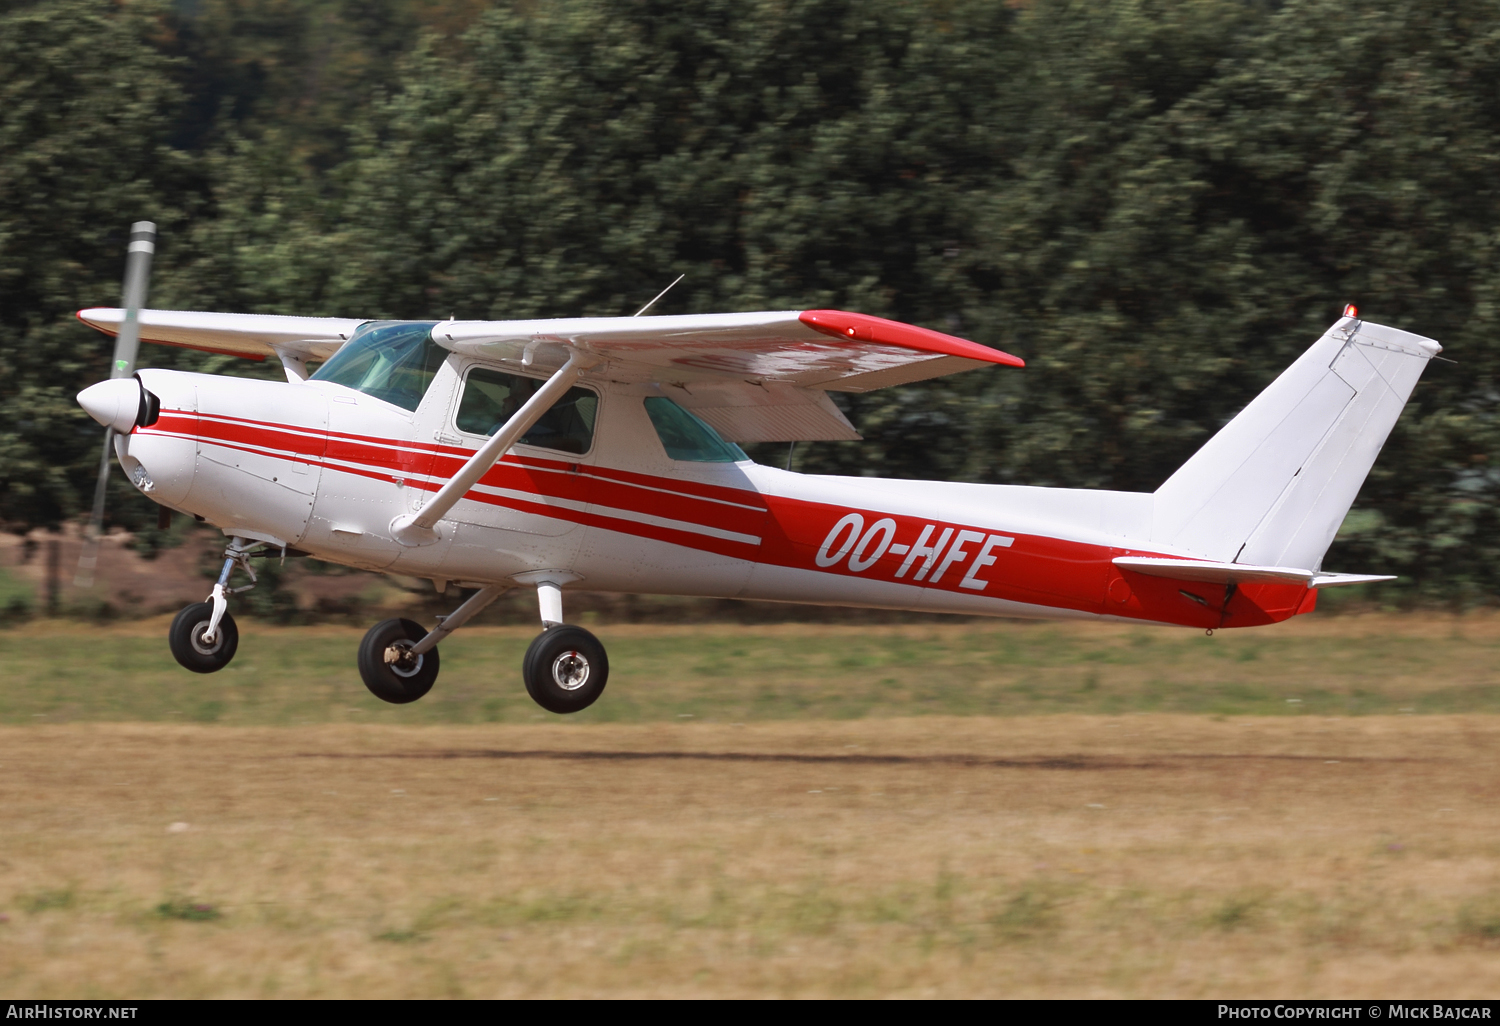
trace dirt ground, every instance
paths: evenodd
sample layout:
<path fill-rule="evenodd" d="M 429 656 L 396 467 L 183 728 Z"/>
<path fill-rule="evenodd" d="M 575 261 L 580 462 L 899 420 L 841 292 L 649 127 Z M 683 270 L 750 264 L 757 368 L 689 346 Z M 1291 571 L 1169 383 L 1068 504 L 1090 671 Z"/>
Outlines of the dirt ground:
<path fill-rule="evenodd" d="M 1500 987 L 1500 716 L 1219 717 L 1137 713 L 1119 716 L 938 717 L 702 724 L 225 727 L 164 724 L 74 724 L 0 728 L 0 990 L 18 997 L 363 996 L 1207 996 L 1496 997 Z"/>

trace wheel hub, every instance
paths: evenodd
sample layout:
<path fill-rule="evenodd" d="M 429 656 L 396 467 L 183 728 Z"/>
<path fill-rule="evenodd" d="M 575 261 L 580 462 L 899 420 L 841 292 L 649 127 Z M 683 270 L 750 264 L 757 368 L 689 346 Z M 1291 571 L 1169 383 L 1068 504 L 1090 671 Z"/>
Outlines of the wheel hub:
<path fill-rule="evenodd" d="M 398 676 L 405 678 L 412 677 L 421 671 L 424 659 L 423 655 L 412 655 L 410 651 L 413 642 L 403 640 L 393 643 L 386 648 L 384 654 L 384 660 L 390 670 Z"/>
<path fill-rule="evenodd" d="M 584 687 L 590 678 L 590 666 L 586 657 L 576 650 L 561 653 L 553 662 L 551 670 L 554 682 L 565 691 L 575 691 Z"/>
<path fill-rule="evenodd" d="M 209 620 L 204 620 L 194 626 L 190 633 L 190 641 L 193 648 L 198 654 L 205 656 L 213 656 L 217 654 L 223 645 L 223 637 L 222 632 L 217 632 L 211 640 L 208 636 Z"/>

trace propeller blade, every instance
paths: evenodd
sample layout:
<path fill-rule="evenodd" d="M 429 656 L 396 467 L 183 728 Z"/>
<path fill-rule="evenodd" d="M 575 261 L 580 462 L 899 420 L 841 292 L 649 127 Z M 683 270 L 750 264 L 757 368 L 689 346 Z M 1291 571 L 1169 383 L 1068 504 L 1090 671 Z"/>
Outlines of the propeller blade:
<path fill-rule="evenodd" d="M 132 225 L 129 239 L 122 305 L 125 310 L 125 319 L 116 338 L 110 378 L 130 377 L 133 373 L 139 344 L 139 311 L 145 302 L 151 262 L 155 247 L 156 224 L 143 220 Z M 92 587 L 97 562 L 115 429 L 106 427 L 94 500 L 75 579 L 75 586 L 82 588 Z"/>

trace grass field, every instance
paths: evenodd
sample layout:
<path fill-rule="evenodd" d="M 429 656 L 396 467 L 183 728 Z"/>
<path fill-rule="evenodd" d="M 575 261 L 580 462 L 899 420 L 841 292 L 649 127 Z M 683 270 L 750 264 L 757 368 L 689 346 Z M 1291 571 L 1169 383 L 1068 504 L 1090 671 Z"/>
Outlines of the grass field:
<path fill-rule="evenodd" d="M 198 996 L 890 995 L 1495 997 L 1500 986 L 1500 717 L 1494 714 L 1500 624 L 1489 618 L 1322 618 L 1251 634 L 1001 624 L 955 626 L 602 628 L 615 673 L 596 713 L 536 720 L 515 675 L 529 632 L 485 628 L 447 642 L 435 700 L 396 710 L 366 700 L 349 663 L 358 630 L 243 627 L 240 661 L 218 677 L 196 678 L 168 664 L 157 625 L 96 629 L 46 622 L 0 634 L 8 670 L 0 695 L 0 991 L 13 997 Z"/>
<path fill-rule="evenodd" d="M 874 716 L 1174 712 L 1234 715 L 1500 712 L 1500 615 L 1306 617 L 1270 628 L 1205 634 L 1180 628 L 995 622 L 926 625 L 614 626 L 596 628 L 610 653 L 611 684 L 597 706 L 570 719 L 575 724 L 649 722 L 686 716 L 733 722 L 795 718 L 846 719 Z M 393 708 L 369 696 L 358 679 L 354 656 L 362 630 L 344 627 L 285 628 L 246 623 L 236 661 L 218 675 L 200 676 L 179 669 L 167 651 L 165 618 L 104 627 L 42 621 L 0 633 L 0 652 L 9 686 L 0 689 L 0 723 L 95 721 L 214 722 L 232 726 L 343 722 L 407 724 L 502 722 L 529 723 L 548 718 L 528 699 L 518 677 L 522 655 L 536 632 L 531 626 L 463 629 L 441 645 L 442 672 L 433 693 L 414 705 Z"/>

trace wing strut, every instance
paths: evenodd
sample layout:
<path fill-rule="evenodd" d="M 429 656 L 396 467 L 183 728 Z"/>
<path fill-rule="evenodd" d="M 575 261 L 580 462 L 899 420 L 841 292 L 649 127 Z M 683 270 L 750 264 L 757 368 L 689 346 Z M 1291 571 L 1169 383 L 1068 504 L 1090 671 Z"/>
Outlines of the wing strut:
<path fill-rule="evenodd" d="M 598 358 L 573 349 L 567 362 L 546 381 L 511 417 L 418 512 L 395 517 L 390 524 L 391 536 L 404 547 L 419 547 L 437 542 L 440 537 L 435 529 L 438 522 L 540 418 L 577 380 L 584 370 L 598 362 Z"/>

